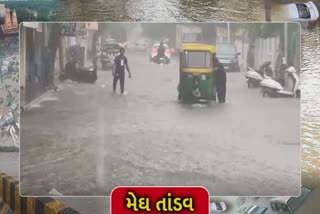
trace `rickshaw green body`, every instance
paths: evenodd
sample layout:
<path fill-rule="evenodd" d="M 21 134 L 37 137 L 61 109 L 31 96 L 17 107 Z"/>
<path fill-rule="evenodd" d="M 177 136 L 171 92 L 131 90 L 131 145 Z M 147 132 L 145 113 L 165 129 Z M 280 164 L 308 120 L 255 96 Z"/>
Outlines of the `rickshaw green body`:
<path fill-rule="evenodd" d="M 178 90 L 178 95 L 179 99 L 186 100 L 216 100 L 216 85 L 214 77 L 214 73 L 216 69 L 215 63 L 216 51 L 215 46 L 202 44 L 183 44 L 180 55 L 180 72 Z"/>

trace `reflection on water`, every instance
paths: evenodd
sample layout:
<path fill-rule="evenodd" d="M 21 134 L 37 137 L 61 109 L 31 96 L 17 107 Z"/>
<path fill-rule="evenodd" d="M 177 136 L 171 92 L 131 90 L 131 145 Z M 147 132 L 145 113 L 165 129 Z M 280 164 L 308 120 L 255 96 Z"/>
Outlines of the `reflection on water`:
<path fill-rule="evenodd" d="M 156 21 L 225 21 L 223 20 L 235 21 L 264 20 L 264 15 L 263 0 L 243 0 L 240 5 L 238 0 L 230 0 L 226 1 L 220 0 L 160 0 L 156 1 L 152 0 L 96 0 L 92 1 L 82 0 L 61 0 L 63 6 L 58 13 L 57 20 L 72 21 L 76 20 L 80 21 Z"/>
<path fill-rule="evenodd" d="M 243 0 L 239 2 L 238 0 L 156 0 L 94 0 L 90 1 L 86 0 L 60 0 L 62 7 L 57 13 L 56 19 L 64 21 L 150 21 L 161 21 L 165 22 L 172 21 L 265 21 L 265 15 L 264 0 Z M 287 4 L 284 4 L 273 2 L 271 15 L 273 20 L 279 21 L 283 21 L 287 20 L 288 14 L 288 8 Z"/>
<path fill-rule="evenodd" d="M 320 130 L 320 57 L 320 30 L 317 29 L 312 32 L 305 33 L 303 42 L 302 61 L 302 66 L 303 70 L 302 77 L 302 86 L 301 113 L 301 125 L 302 151 L 301 155 L 302 163 L 302 182 L 311 186 L 320 185 L 320 135 L 319 128 Z"/>

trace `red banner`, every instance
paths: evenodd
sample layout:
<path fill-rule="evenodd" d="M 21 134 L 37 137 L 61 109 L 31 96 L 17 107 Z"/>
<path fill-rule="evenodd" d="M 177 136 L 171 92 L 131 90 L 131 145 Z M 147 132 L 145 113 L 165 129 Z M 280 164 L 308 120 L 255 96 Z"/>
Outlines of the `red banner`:
<path fill-rule="evenodd" d="M 189 213 L 198 214 L 209 214 L 209 206 L 210 201 L 209 192 L 205 188 L 201 187 L 142 187 L 118 187 L 113 190 L 111 194 L 111 214 L 117 214 L 148 213 L 152 214 L 159 213 L 172 213 L 191 214 Z"/>

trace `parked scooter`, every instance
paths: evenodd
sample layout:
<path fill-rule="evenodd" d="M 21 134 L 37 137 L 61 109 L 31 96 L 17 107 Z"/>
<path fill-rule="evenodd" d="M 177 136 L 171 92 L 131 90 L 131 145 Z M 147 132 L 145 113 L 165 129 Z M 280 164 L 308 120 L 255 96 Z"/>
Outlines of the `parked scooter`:
<path fill-rule="evenodd" d="M 249 67 L 249 69 L 246 74 L 245 77 L 247 78 L 247 82 L 248 88 L 259 87 L 260 83 L 264 78 L 260 73 L 253 69 L 254 68 Z"/>
<path fill-rule="evenodd" d="M 245 76 L 247 79 L 248 88 L 257 87 L 261 86 L 260 85 L 260 82 L 265 79 L 269 79 L 274 77 L 274 73 L 271 68 L 270 66 L 271 62 L 269 60 L 261 65 L 258 71 L 250 67 Z"/>
<path fill-rule="evenodd" d="M 65 68 L 63 72 L 61 73 L 59 77 L 60 81 L 65 81 L 63 80 L 69 79 L 73 81 L 80 82 L 94 83 L 97 79 L 97 70 L 95 66 L 87 67 L 82 67 L 78 66 L 78 64 L 76 60 L 72 60 L 67 63 Z"/>
<path fill-rule="evenodd" d="M 286 70 L 288 73 L 288 79 L 290 78 L 293 80 L 293 84 L 292 89 L 291 91 L 284 90 L 283 86 L 280 83 L 273 79 L 265 79 L 260 82 L 260 86 L 262 87 L 262 91 L 261 92 L 263 96 L 276 97 L 300 97 L 300 92 L 299 85 L 300 81 L 298 75 L 296 74 L 296 70 L 295 68 L 291 66 Z"/>

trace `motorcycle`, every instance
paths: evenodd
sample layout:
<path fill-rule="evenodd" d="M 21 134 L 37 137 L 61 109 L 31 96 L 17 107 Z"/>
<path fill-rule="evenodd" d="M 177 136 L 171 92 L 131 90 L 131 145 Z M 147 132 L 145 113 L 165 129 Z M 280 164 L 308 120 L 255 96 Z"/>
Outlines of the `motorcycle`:
<path fill-rule="evenodd" d="M 261 92 L 263 96 L 276 97 L 300 97 L 300 89 L 299 85 L 300 81 L 295 68 L 292 66 L 285 70 L 288 72 L 288 78 L 290 78 L 293 80 L 293 84 L 292 89 L 291 91 L 284 90 L 283 86 L 280 83 L 273 79 L 269 78 L 270 79 L 265 79 L 260 82 L 260 86 L 262 87 L 262 91 Z"/>
<path fill-rule="evenodd" d="M 59 77 L 60 81 L 64 81 L 67 79 L 69 79 L 73 81 L 80 82 L 94 83 L 97 79 L 97 68 L 96 70 L 95 66 L 89 67 L 82 67 L 78 66 L 78 63 L 74 61 L 71 61 L 66 64 L 65 68 Z"/>
<path fill-rule="evenodd" d="M 154 63 L 163 65 L 164 64 L 169 64 L 170 62 L 170 58 L 166 56 L 159 56 L 157 55 L 153 57 L 152 60 Z"/>

